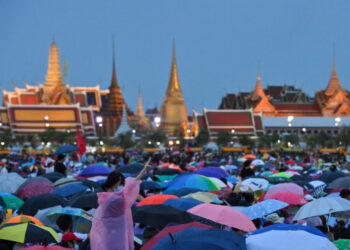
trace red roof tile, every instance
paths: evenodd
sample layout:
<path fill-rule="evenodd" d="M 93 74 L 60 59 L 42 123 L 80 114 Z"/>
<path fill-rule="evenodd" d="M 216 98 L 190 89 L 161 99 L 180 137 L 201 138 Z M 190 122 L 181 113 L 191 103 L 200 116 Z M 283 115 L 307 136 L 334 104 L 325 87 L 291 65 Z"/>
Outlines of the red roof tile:
<path fill-rule="evenodd" d="M 248 112 L 217 112 L 208 111 L 206 114 L 208 120 L 209 126 L 248 126 L 252 125 L 252 113 Z"/>

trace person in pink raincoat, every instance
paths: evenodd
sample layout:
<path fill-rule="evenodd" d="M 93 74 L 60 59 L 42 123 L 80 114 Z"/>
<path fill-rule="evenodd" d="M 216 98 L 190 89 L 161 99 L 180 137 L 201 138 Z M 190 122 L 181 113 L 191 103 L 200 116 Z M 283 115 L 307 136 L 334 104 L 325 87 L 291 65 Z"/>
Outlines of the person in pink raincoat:
<path fill-rule="evenodd" d="M 134 250 L 134 232 L 132 215 L 131 211 L 131 207 L 138 197 L 140 187 L 141 179 L 144 174 L 149 168 L 150 160 L 149 160 L 139 175 L 135 178 L 126 178 L 124 187 L 121 191 L 113 192 L 121 183 L 122 181 L 121 177 L 114 185 L 113 182 L 106 187 L 106 192 L 98 193 L 98 201 L 99 205 L 94 216 L 90 233 L 90 244 L 92 250 Z M 112 179 L 115 174 L 111 173 L 108 179 Z"/>

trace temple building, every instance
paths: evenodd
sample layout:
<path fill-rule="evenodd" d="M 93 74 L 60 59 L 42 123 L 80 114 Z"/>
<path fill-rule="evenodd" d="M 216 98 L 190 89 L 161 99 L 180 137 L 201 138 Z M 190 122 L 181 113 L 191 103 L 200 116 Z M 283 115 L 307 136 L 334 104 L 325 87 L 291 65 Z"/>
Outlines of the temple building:
<path fill-rule="evenodd" d="M 130 126 L 138 132 L 139 131 L 149 131 L 153 129 L 152 125 L 149 119 L 145 115 L 144 111 L 143 110 L 142 100 L 141 93 L 139 93 L 138 98 L 138 102 L 136 112 L 130 119 Z"/>
<path fill-rule="evenodd" d="M 69 131 L 79 128 L 88 136 L 96 136 L 95 119 L 95 112 L 99 111 L 108 92 L 100 90 L 99 84 L 95 87 L 71 87 L 64 83 L 60 68 L 59 51 L 54 40 L 50 47 L 48 68 L 45 83 L 37 86 L 33 86 L 26 84 L 24 89 L 15 87 L 13 92 L 3 90 L 3 104 L 0 109 L 1 127 L 2 132 L 10 132 L 14 134 L 43 132 L 49 127 L 62 131 Z"/>
<path fill-rule="evenodd" d="M 116 70 L 115 62 L 115 58 L 113 54 L 113 61 L 112 78 L 108 93 L 105 100 L 102 105 L 100 113 L 103 119 L 102 134 L 103 136 L 107 136 L 111 137 L 114 136 L 120 125 L 122 119 L 123 113 L 124 102 L 122 94 L 119 86 L 118 86 Z"/>
<path fill-rule="evenodd" d="M 263 117 L 286 117 L 290 116 L 297 117 L 337 117 L 350 116 L 350 105 L 349 92 L 343 89 L 338 77 L 336 69 L 335 59 L 334 57 L 333 64 L 332 73 L 326 89 L 315 93 L 315 97 L 311 97 L 303 93 L 301 89 L 297 89 L 293 86 L 285 84 L 281 86 L 269 86 L 265 89 L 262 88 L 260 73 L 258 75 L 255 89 L 250 93 L 227 94 L 222 100 L 219 109 L 253 109 L 253 113 L 256 114 L 262 113 Z"/>
<path fill-rule="evenodd" d="M 180 85 L 178 78 L 177 66 L 176 62 L 175 49 L 175 44 L 173 44 L 173 51 L 171 69 L 169 81 L 164 100 L 161 109 L 161 118 L 160 129 L 164 132 L 171 136 L 173 136 L 181 134 L 185 135 L 189 126 L 188 123 L 188 119 L 185 104 Z"/>

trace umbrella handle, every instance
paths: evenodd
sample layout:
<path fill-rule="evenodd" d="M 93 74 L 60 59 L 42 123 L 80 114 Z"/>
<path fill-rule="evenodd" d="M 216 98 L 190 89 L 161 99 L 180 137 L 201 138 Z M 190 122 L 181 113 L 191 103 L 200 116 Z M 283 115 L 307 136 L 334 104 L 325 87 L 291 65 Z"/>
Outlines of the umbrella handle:
<path fill-rule="evenodd" d="M 175 243 L 175 240 L 173 235 L 169 232 L 169 237 L 170 237 L 173 244 Z"/>

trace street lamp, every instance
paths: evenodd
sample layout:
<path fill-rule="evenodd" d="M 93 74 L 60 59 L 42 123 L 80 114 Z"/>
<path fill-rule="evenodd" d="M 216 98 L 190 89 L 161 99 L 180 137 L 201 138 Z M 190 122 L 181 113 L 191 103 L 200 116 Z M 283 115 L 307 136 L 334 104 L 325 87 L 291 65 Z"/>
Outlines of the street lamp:
<path fill-rule="evenodd" d="M 135 128 L 134 130 L 133 128 L 132 133 L 135 134 L 136 132 Z"/>
<path fill-rule="evenodd" d="M 47 121 L 49 120 L 49 118 L 46 114 L 46 116 L 44 116 L 44 120 Z"/>
<path fill-rule="evenodd" d="M 176 144 L 179 145 L 180 143 L 180 141 L 178 140 L 176 140 Z"/>
<path fill-rule="evenodd" d="M 51 125 L 48 123 L 46 123 L 45 126 L 48 127 Z"/>
<path fill-rule="evenodd" d="M 171 140 L 169 142 L 170 147 L 171 146 L 175 143 Z"/>
<path fill-rule="evenodd" d="M 302 128 L 302 132 L 306 133 L 304 132 L 306 132 L 306 128 Z"/>
<path fill-rule="evenodd" d="M 103 122 L 103 118 L 101 116 L 97 116 L 96 118 L 96 122 L 100 124 Z"/>
<path fill-rule="evenodd" d="M 160 126 L 161 118 L 158 116 L 157 115 L 154 119 L 154 121 L 156 125 L 156 127 L 159 127 Z"/>
<path fill-rule="evenodd" d="M 339 126 L 340 122 L 341 122 L 341 118 L 340 117 L 336 117 L 335 120 L 335 126 Z"/>
<path fill-rule="evenodd" d="M 152 142 L 150 141 L 148 141 L 149 146 Z"/>
<path fill-rule="evenodd" d="M 157 142 L 158 147 L 160 144 L 160 142 Z"/>
<path fill-rule="evenodd" d="M 233 135 L 235 133 L 235 129 L 232 129 L 231 132 Z"/>

